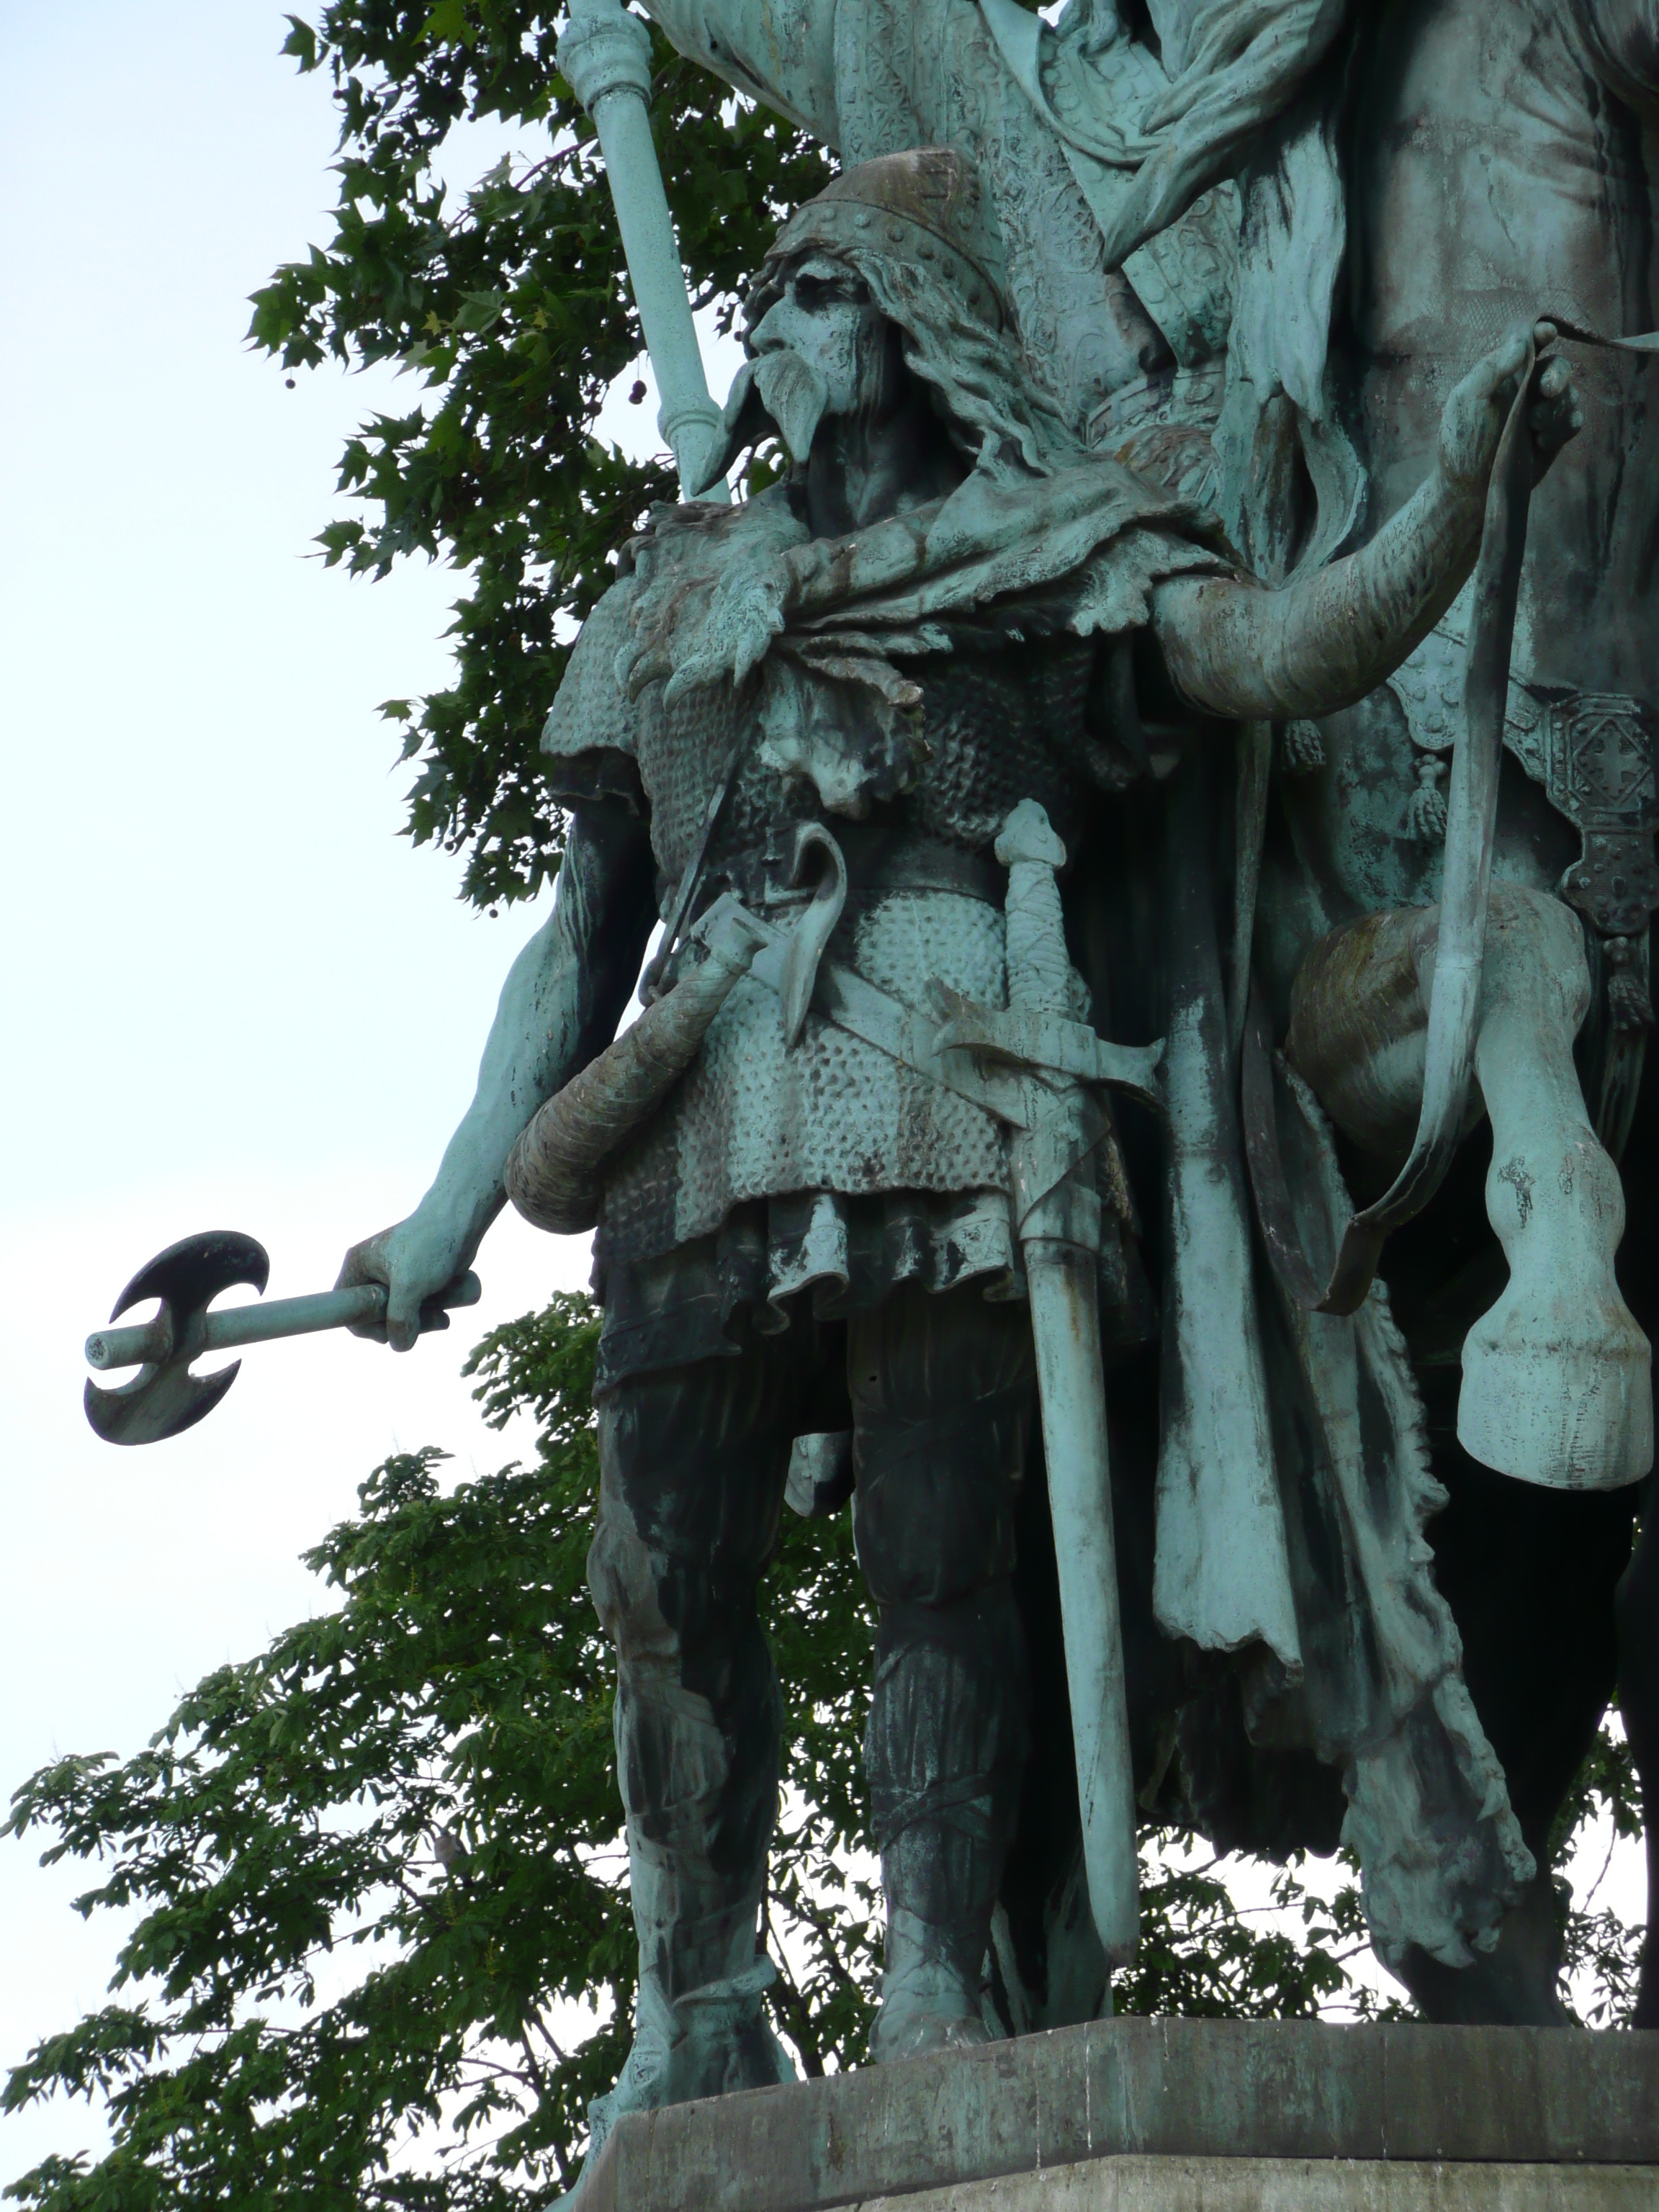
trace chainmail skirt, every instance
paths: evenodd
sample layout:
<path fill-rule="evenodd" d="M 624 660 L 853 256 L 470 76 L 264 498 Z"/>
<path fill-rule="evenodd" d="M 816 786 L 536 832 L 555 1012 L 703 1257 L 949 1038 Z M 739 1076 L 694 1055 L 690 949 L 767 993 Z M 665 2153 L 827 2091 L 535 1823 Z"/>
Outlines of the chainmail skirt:
<path fill-rule="evenodd" d="M 991 1300 L 1024 1300 L 1025 1289 L 1006 1194 L 1000 1188 L 945 1194 L 898 1191 L 855 1196 L 820 1189 L 748 1201 L 735 1207 L 717 1231 L 653 1258 L 596 1262 L 594 1282 L 605 1314 L 596 1382 L 600 1393 L 631 1375 L 735 1352 L 753 1337 L 780 1334 L 803 1304 L 819 1320 L 834 1320 L 878 1307 L 897 1285 L 915 1283 L 938 1292 L 977 1279 Z"/>

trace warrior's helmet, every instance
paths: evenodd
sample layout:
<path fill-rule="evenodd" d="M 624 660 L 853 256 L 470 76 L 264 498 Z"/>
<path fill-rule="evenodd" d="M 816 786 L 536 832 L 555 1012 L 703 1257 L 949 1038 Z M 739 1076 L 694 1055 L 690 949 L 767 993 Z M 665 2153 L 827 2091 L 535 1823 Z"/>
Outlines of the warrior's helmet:
<path fill-rule="evenodd" d="M 949 149 L 922 149 L 878 157 L 843 173 L 789 217 L 769 250 L 744 303 L 747 324 L 753 328 L 776 299 L 788 266 L 811 251 L 823 251 L 845 258 L 874 258 L 929 276 L 955 298 L 968 313 L 1000 331 L 1006 325 L 1003 252 L 976 175 L 969 164 Z"/>

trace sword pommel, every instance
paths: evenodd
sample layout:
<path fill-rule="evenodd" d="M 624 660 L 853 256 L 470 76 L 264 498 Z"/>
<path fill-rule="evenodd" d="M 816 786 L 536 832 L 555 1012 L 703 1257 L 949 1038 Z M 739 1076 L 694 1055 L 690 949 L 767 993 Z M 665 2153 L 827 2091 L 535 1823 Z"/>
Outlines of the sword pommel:
<path fill-rule="evenodd" d="M 1012 811 L 994 848 L 996 859 L 1010 871 L 1005 909 L 1009 996 L 1012 1006 L 1035 1011 L 1073 1014 L 1076 986 L 1065 936 L 1060 898 L 1055 871 L 1065 864 L 1066 850 L 1039 803 L 1027 798 Z"/>

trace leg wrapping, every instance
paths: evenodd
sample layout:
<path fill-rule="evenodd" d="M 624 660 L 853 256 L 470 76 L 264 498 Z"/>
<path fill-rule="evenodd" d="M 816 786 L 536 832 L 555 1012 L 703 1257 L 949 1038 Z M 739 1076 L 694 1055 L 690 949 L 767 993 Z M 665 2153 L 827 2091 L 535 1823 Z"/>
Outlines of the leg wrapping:
<path fill-rule="evenodd" d="M 887 1971 L 872 2055 L 881 2060 L 981 2036 L 978 1990 L 994 1905 L 1012 1834 L 1028 1738 L 1028 1679 L 1023 1633 L 1012 1585 L 1018 1488 L 1036 1410 L 1028 1321 L 1021 1310 L 991 1306 L 970 1290 L 940 1297 L 901 1293 L 849 1336 L 858 1485 L 854 1520 L 860 1560 L 879 1610 L 876 1678 L 865 1748 L 888 1909 Z"/>

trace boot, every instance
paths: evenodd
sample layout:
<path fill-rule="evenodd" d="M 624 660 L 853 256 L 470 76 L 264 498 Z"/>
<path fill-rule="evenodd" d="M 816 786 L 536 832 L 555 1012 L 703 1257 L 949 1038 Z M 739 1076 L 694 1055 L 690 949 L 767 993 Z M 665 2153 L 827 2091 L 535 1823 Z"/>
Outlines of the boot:
<path fill-rule="evenodd" d="M 763 1999 L 776 1974 L 769 1958 L 761 1957 L 742 1974 L 709 1983 L 671 2000 L 656 1972 L 642 1975 L 636 1996 L 635 2040 L 614 2088 L 589 2104 L 590 2143 L 584 2176 L 617 2120 L 627 2112 L 651 2110 L 736 2090 L 771 2086 L 797 2079 L 794 2066 L 766 2020 Z"/>
<path fill-rule="evenodd" d="M 969 1966 L 963 1946 L 946 1931 L 900 1908 L 889 1907 L 881 2004 L 869 2039 L 871 2063 L 880 2065 L 943 2050 L 977 2046 L 993 2039 L 985 2022 L 980 1990 L 980 1960 Z"/>
<path fill-rule="evenodd" d="M 879 1668 L 866 1747 L 878 1822 L 888 1920 L 882 1998 L 869 2045 L 873 2063 L 989 2041 L 982 1993 L 993 1911 L 1012 1830 L 1024 1736 L 1022 1651 L 1000 1673 L 938 1646 L 898 1644 Z"/>
<path fill-rule="evenodd" d="M 635 2003 L 634 2041 L 615 2087 L 589 2106 L 590 2143 L 580 2176 L 568 2202 L 574 2203 L 615 2124 L 624 2115 L 746 2088 L 772 2086 L 797 2079 L 795 2068 L 766 2018 L 765 1995 L 776 1976 L 770 1959 L 757 1953 L 757 1901 L 693 1919 L 675 1917 L 674 1905 L 707 1869 L 676 1869 L 636 1845 L 629 1851 L 634 1914 L 640 1941 L 641 1971 Z"/>

